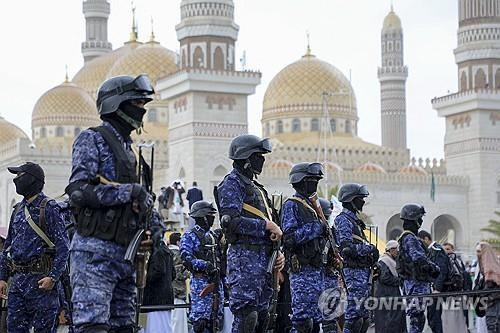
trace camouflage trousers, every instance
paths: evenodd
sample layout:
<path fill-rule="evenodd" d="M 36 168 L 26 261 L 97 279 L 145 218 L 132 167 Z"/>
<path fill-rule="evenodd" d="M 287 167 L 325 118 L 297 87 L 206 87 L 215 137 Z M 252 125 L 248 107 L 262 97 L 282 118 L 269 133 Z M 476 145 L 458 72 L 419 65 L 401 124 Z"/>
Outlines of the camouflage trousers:
<path fill-rule="evenodd" d="M 370 268 L 344 268 L 345 282 L 348 290 L 347 301 L 347 305 L 345 313 L 345 321 L 347 328 L 360 318 L 369 318 L 369 311 L 365 309 L 364 300 L 369 296 L 370 290 L 369 282 L 370 272 Z M 350 333 L 349 329 L 344 329 L 344 333 Z"/>
<path fill-rule="evenodd" d="M 267 312 L 272 294 L 271 277 L 266 271 L 269 257 L 266 253 L 264 246 L 258 251 L 247 249 L 239 245 L 231 245 L 228 251 L 227 283 L 229 290 L 229 304 L 231 311 L 234 315 L 233 328 L 233 332 L 239 332 L 239 328 L 249 312 L 254 311 L 261 313 Z"/>
<path fill-rule="evenodd" d="M 293 327 L 292 332 L 296 332 L 296 327 L 297 323 L 312 319 L 314 323 L 319 323 L 323 320 L 318 304 L 319 298 L 323 290 L 324 273 L 324 269 L 308 265 L 300 268 L 300 271 L 295 273 L 294 272 L 290 273 L 290 284 L 292 300 L 292 323 Z"/>
<path fill-rule="evenodd" d="M 426 306 L 423 298 L 414 298 L 412 299 L 407 299 L 407 310 L 406 312 L 410 319 L 410 329 L 409 333 L 422 333 L 425 323 L 425 312 Z M 415 280 L 404 280 L 404 295 L 410 295 L 429 294 L 431 291 L 429 282 L 423 282 Z"/>
<path fill-rule="evenodd" d="M 203 290 L 208 284 L 208 279 L 205 277 L 193 277 L 190 282 L 190 290 L 191 306 L 190 311 L 189 318 L 193 323 L 202 319 L 210 320 L 212 314 L 213 296 L 212 292 L 204 297 L 201 297 L 200 294 Z M 220 281 L 218 290 L 219 298 L 219 302 L 218 317 L 221 321 L 223 317 L 223 309 L 224 297 L 223 286 L 222 281 Z"/>
<path fill-rule="evenodd" d="M 73 322 L 77 332 L 81 332 L 84 327 L 101 325 L 105 327 L 114 328 L 133 326 L 135 317 L 135 301 L 136 297 L 135 270 L 133 265 L 121 259 L 111 258 L 104 254 L 93 252 L 72 250 L 70 258 L 71 284 L 73 292 L 72 296 L 73 310 Z"/>
<path fill-rule="evenodd" d="M 12 283 L 8 293 L 7 316 L 7 329 L 9 333 L 26 333 L 30 332 L 31 328 L 34 328 L 35 332 L 46 333 L 56 332 L 56 324 L 59 308 L 59 300 L 56 286 L 51 291 L 45 291 L 38 288 L 38 281 L 44 276 L 37 274 L 24 274 L 16 273 L 12 279 Z"/>

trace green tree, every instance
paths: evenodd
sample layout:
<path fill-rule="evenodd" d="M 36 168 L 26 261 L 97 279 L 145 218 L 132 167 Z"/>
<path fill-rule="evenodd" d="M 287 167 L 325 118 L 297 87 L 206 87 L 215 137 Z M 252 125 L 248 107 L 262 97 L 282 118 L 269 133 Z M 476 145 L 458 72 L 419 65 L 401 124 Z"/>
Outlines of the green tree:
<path fill-rule="evenodd" d="M 498 250 L 500 250 L 500 220 L 497 220 L 491 219 L 488 226 L 480 230 L 489 233 L 493 235 L 493 237 L 485 240 Z M 496 211 L 495 213 L 500 219 L 500 211 Z"/>

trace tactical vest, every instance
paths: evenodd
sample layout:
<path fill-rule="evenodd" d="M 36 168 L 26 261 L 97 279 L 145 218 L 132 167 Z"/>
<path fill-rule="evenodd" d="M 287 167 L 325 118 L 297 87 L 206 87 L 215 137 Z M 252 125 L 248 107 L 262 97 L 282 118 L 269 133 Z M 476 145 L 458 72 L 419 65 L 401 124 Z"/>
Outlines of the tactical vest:
<path fill-rule="evenodd" d="M 344 266 L 351 268 L 366 268 L 370 267 L 374 264 L 372 256 L 360 256 L 356 253 L 344 259 Z M 342 215 L 345 217 L 351 222 L 353 226 L 352 231 L 352 242 L 355 244 L 370 244 L 357 220 L 356 220 L 349 215 L 343 212 L 338 215 Z"/>
<path fill-rule="evenodd" d="M 139 228 L 137 214 L 132 211 L 132 205 L 128 203 L 122 205 L 99 208 L 101 209 L 81 208 L 76 214 L 76 227 L 78 233 L 83 236 L 90 236 L 109 241 L 113 241 L 121 245 L 128 245 Z M 136 162 L 135 157 L 128 153 L 125 149 L 122 143 L 111 130 L 104 126 L 101 126 L 90 129 L 101 134 L 104 140 L 113 152 L 116 176 L 115 182 L 124 184 L 137 183 L 138 179 L 136 172 Z"/>
<path fill-rule="evenodd" d="M 200 242 L 200 245 L 196 251 L 194 251 L 194 256 L 198 259 L 210 262 L 215 265 L 213 258 L 213 253 L 210 247 L 211 246 L 215 245 L 215 239 L 206 233 L 202 230 L 198 230 L 197 228 L 193 228 L 192 231 L 196 236 Z"/>
<path fill-rule="evenodd" d="M 296 255 L 299 263 L 302 267 L 309 265 L 316 267 L 320 267 L 323 265 L 322 258 L 322 254 L 326 245 L 326 241 L 325 237 L 318 237 L 303 243 L 295 245 L 285 250 L 290 252 L 291 256 Z M 306 202 L 299 201 L 289 197 L 286 201 L 292 200 L 297 202 L 298 213 L 299 217 L 303 224 L 312 223 L 321 223 L 314 209 Z"/>
<path fill-rule="evenodd" d="M 420 281 L 424 282 L 428 282 L 432 281 L 432 280 L 428 272 L 425 272 L 419 264 L 411 259 L 409 255 L 406 251 L 403 245 L 403 240 L 411 234 L 415 236 L 412 232 L 408 231 L 404 231 L 398 239 L 399 247 L 398 255 L 396 259 L 396 269 L 400 277 L 406 280 L 411 279 Z M 426 248 L 422 240 L 418 239 L 420 244 L 426 253 Z"/>
<path fill-rule="evenodd" d="M 267 198 L 267 193 L 264 188 L 253 181 L 248 182 L 243 179 L 243 182 L 246 184 L 245 189 L 245 195 L 243 201 L 243 203 L 252 207 L 263 213 L 267 217 L 267 210 L 265 200 L 267 200 L 268 207 L 273 207 Z M 240 244 L 249 246 L 249 249 L 253 249 L 252 245 L 257 243 L 255 237 L 233 233 L 228 230 L 224 230 L 224 233 L 229 244 Z M 260 219 L 263 218 L 246 210 L 242 209 L 239 216 L 254 219 Z M 272 246 L 271 241 L 268 236 L 265 240 L 266 245 Z M 259 244 L 256 248 L 260 248 Z"/>

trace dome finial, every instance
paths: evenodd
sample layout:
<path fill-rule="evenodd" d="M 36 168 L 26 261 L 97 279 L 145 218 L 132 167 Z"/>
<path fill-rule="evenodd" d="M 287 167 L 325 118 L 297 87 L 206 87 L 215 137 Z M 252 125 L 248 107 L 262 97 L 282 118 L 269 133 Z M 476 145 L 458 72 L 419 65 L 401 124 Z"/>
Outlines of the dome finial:
<path fill-rule="evenodd" d="M 390 5 L 391 10 L 389 11 L 394 12 L 393 0 L 391 0 L 391 7 Z"/>
<path fill-rule="evenodd" d="M 66 63 L 65 68 L 65 79 L 64 83 L 69 83 L 68 72 L 68 66 Z"/>
<path fill-rule="evenodd" d="M 150 20 L 151 24 L 151 29 L 150 42 L 154 42 L 155 41 L 154 26 L 154 22 L 153 17 L 152 15 Z"/>
<path fill-rule="evenodd" d="M 310 34 L 308 30 L 306 32 L 307 44 L 306 55 L 305 53 L 304 57 L 311 57 L 312 55 L 310 44 Z"/>
<path fill-rule="evenodd" d="M 138 37 L 137 27 L 136 22 L 136 18 L 135 14 L 136 8 L 133 0 L 131 1 L 132 13 L 132 29 L 130 35 L 130 41 L 137 41 Z"/>

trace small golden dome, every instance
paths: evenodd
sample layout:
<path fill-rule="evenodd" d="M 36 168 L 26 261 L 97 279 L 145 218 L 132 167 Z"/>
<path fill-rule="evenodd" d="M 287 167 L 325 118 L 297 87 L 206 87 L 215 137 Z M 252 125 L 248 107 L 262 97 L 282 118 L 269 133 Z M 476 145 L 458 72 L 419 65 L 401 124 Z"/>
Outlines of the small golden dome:
<path fill-rule="evenodd" d="M 141 45 L 139 42 L 127 42 L 125 45 L 118 49 L 105 55 L 98 57 L 85 64 L 73 78 L 72 82 L 73 82 L 84 89 L 92 96 L 96 99 L 97 90 L 107 77 L 108 73 L 117 60 L 124 56 L 134 49 Z"/>
<path fill-rule="evenodd" d="M 99 122 L 99 118 L 96 109 L 95 102 L 91 96 L 83 89 L 73 83 L 65 82 L 60 85 L 53 88 L 48 91 L 39 98 L 34 107 L 32 115 L 32 128 L 47 125 L 73 125 L 81 127 L 84 126 L 92 126 Z"/>
<path fill-rule="evenodd" d="M 336 172 L 343 171 L 343 168 L 338 164 L 333 162 L 327 161 L 329 162 L 324 163 L 324 168 L 325 166 L 326 171 L 331 172 Z"/>
<path fill-rule="evenodd" d="M 147 74 L 155 86 L 158 79 L 168 75 L 177 71 L 178 69 L 176 62 L 176 54 L 154 41 L 150 41 L 117 60 L 107 75 L 108 78 L 123 75 L 127 75 L 134 76 L 142 74 Z"/>
<path fill-rule="evenodd" d="M 0 146 L 14 141 L 18 139 L 29 139 L 27 135 L 20 128 L 13 124 L 7 121 L 2 117 L 0 115 Z"/>
<path fill-rule="evenodd" d="M 379 165 L 374 163 L 368 162 L 360 166 L 355 169 L 356 172 L 375 173 L 386 173 L 386 171 Z"/>
<path fill-rule="evenodd" d="M 414 174 L 427 175 L 427 171 L 421 167 L 414 165 L 411 165 L 404 167 L 399 170 L 400 173 L 409 173 Z"/>
<path fill-rule="evenodd" d="M 383 26 L 383 30 L 396 29 L 402 29 L 401 21 L 400 19 L 395 13 L 391 7 L 391 10 L 385 18 L 384 21 Z"/>
<path fill-rule="evenodd" d="M 307 54 L 297 61 L 289 65 L 282 70 L 273 78 L 266 91 L 263 104 L 263 121 L 269 112 L 274 109 L 289 106 L 312 105 L 322 107 L 322 96 L 324 92 L 337 94 L 327 98 L 328 105 L 332 107 L 343 108 L 356 117 L 356 100 L 354 92 L 350 83 L 346 77 L 334 66 L 324 61 L 317 59 L 314 55 Z"/>

